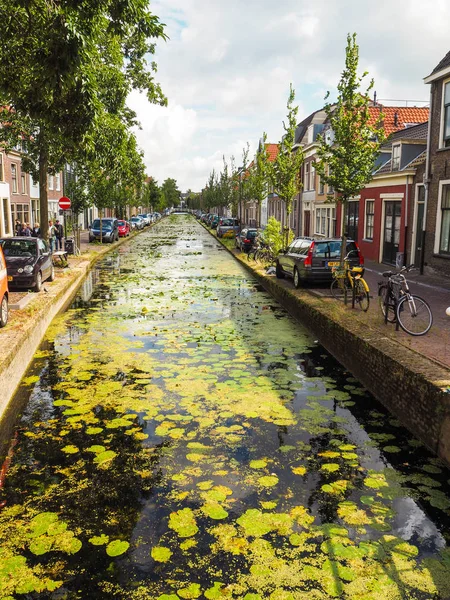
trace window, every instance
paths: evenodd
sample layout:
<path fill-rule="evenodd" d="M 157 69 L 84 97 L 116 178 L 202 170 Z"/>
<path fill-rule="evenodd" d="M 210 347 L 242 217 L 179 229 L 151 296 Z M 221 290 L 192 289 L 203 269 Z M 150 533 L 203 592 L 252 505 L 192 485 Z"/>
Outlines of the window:
<path fill-rule="evenodd" d="M 315 190 L 315 173 L 314 162 L 311 162 L 310 182 L 310 188 L 311 190 Z"/>
<path fill-rule="evenodd" d="M 56 189 L 58 191 L 62 190 L 61 189 L 60 173 L 59 175 L 59 173 L 55 175 Z"/>
<path fill-rule="evenodd" d="M 446 254 L 450 254 L 450 184 L 442 185 L 441 210 L 441 227 L 440 236 L 439 253 Z"/>
<path fill-rule="evenodd" d="M 309 190 L 310 188 L 310 163 L 308 162 L 305 163 L 305 167 L 304 176 L 305 176 L 304 187 L 305 191 Z"/>
<path fill-rule="evenodd" d="M 335 208 L 329 207 L 322 207 L 320 208 L 316 208 L 315 231 L 316 234 L 325 236 L 330 237 L 335 235 L 335 223 L 336 215 Z"/>
<path fill-rule="evenodd" d="M 29 214 L 29 204 L 12 204 L 11 206 L 12 212 L 12 216 L 14 223 L 16 219 L 20 221 L 20 223 L 27 223 L 30 221 Z"/>
<path fill-rule="evenodd" d="M 328 185 L 328 193 L 330 194 L 334 194 L 334 188 L 330 182 Z M 331 171 L 329 167 L 328 169 L 328 176 L 332 175 L 331 174 Z"/>
<path fill-rule="evenodd" d="M 11 170 L 12 188 L 12 192 L 17 194 L 18 190 L 17 171 L 17 165 L 13 163 L 11 165 Z"/>
<path fill-rule="evenodd" d="M 4 174 L 3 159 L 3 155 L 0 151 L 0 181 L 4 181 Z"/>
<path fill-rule="evenodd" d="M 392 147 L 392 171 L 399 170 L 400 166 L 400 162 L 401 146 L 402 145 L 398 144 Z"/>
<path fill-rule="evenodd" d="M 25 173 L 21 173 L 21 190 L 22 194 L 26 194 L 26 177 Z"/>
<path fill-rule="evenodd" d="M 49 175 L 48 178 L 48 186 L 49 190 L 54 190 L 54 179 L 53 175 Z"/>
<path fill-rule="evenodd" d="M 324 188 L 324 183 L 322 178 L 323 177 L 319 175 L 319 194 L 322 195 L 325 193 Z"/>
<path fill-rule="evenodd" d="M 315 229 L 315 233 L 320 233 L 320 209 L 316 209 L 316 220 Z"/>
<path fill-rule="evenodd" d="M 450 147 L 450 81 L 444 84 L 444 95 L 443 118 L 444 118 L 443 125 L 443 145 L 446 147 Z"/>
<path fill-rule="evenodd" d="M 366 200 L 365 209 L 365 239 L 373 240 L 374 228 L 374 208 L 375 200 Z"/>

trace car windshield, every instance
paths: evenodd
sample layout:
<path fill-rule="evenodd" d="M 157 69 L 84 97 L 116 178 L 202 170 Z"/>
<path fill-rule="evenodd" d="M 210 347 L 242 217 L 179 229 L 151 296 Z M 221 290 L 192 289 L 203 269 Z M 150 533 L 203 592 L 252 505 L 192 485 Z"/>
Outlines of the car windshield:
<path fill-rule="evenodd" d="M 5 257 L 26 257 L 37 256 L 37 247 L 35 241 L 21 240 L 7 239 L 2 243 L 3 250 Z"/>
<path fill-rule="evenodd" d="M 233 220 L 234 219 L 223 219 L 221 225 L 224 226 L 232 226 L 234 225 Z"/>
<path fill-rule="evenodd" d="M 332 241 L 320 242 L 315 242 L 314 252 L 315 256 L 321 258 L 339 258 L 341 249 L 341 240 L 330 240 Z M 355 242 L 349 242 L 346 247 L 347 253 L 357 249 Z"/>
<path fill-rule="evenodd" d="M 253 239 L 257 236 L 257 232 L 256 230 L 254 231 L 248 231 L 246 237 L 249 239 Z"/>
<path fill-rule="evenodd" d="M 102 229 L 105 230 L 110 230 L 112 227 L 112 220 L 108 219 L 102 219 Z M 100 219 L 96 219 L 93 221 L 92 228 L 95 229 L 100 229 Z"/>
<path fill-rule="evenodd" d="M 118 222 L 118 226 L 125 226 L 125 221 L 119 220 Z"/>

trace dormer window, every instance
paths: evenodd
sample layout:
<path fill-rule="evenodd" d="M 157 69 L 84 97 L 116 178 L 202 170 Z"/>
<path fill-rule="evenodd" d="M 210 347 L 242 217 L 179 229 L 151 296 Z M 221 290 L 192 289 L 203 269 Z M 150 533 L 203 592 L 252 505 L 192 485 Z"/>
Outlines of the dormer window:
<path fill-rule="evenodd" d="M 444 118 L 443 125 L 443 146 L 450 147 L 450 81 L 444 84 L 444 101 L 443 114 Z"/>
<path fill-rule="evenodd" d="M 400 166 L 401 146 L 402 145 L 398 144 L 393 146 L 392 151 L 392 171 L 396 171 L 399 170 Z"/>

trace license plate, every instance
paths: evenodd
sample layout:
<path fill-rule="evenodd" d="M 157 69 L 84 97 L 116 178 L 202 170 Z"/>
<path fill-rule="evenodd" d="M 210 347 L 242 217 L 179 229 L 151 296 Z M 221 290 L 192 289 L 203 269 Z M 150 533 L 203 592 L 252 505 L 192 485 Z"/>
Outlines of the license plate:
<path fill-rule="evenodd" d="M 7 276 L 7 280 L 9 281 L 13 281 L 13 277 L 11 276 Z"/>
<path fill-rule="evenodd" d="M 339 262 L 333 261 L 329 261 L 327 266 L 330 267 L 336 267 L 340 266 L 340 262 L 338 261 Z"/>

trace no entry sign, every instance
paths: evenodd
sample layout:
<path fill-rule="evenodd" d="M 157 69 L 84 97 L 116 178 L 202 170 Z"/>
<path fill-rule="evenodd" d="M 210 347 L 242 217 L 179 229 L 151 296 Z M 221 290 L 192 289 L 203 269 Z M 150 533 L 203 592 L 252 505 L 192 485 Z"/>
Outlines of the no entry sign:
<path fill-rule="evenodd" d="M 65 210 L 70 209 L 71 205 L 71 200 L 67 197 L 61 197 L 58 202 L 59 206 L 62 210 Z"/>

